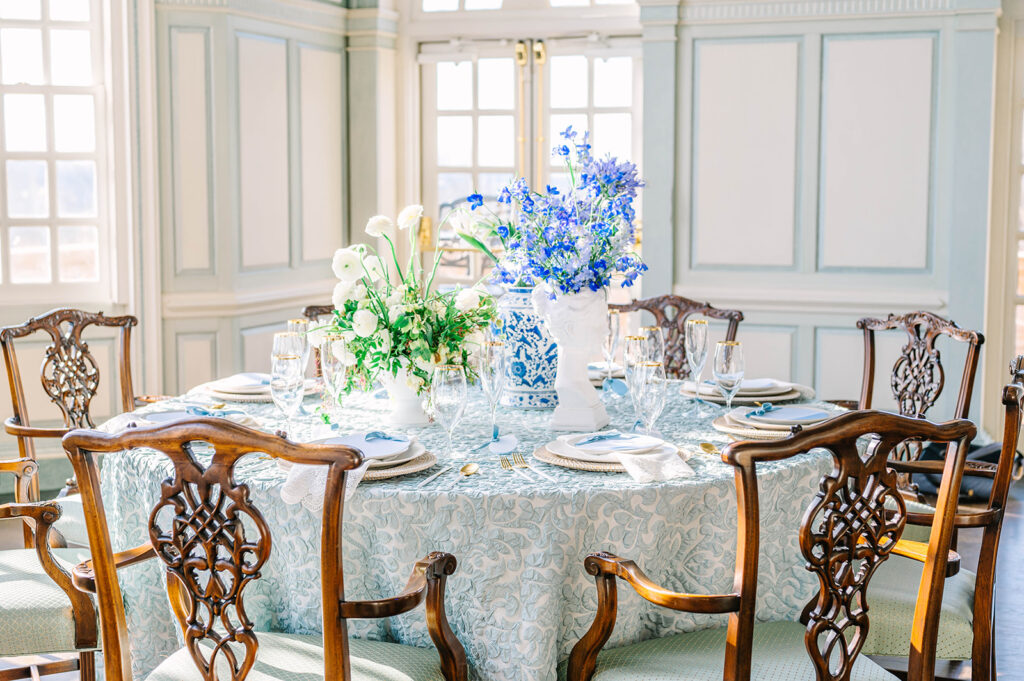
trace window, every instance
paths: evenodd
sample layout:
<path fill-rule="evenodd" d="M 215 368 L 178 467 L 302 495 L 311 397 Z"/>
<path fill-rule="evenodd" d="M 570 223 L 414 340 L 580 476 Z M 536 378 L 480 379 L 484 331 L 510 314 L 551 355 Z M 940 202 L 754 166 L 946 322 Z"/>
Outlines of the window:
<path fill-rule="evenodd" d="M 68 300 L 111 300 L 109 212 L 107 205 L 107 163 L 102 18 L 99 0 L 0 0 L 0 207 L 0 298 L 15 292 L 23 299 L 64 293 Z"/>
<path fill-rule="evenodd" d="M 523 176 L 535 187 L 568 185 L 560 160 L 551 154 L 561 131 L 571 124 L 577 131 L 590 131 L 595 155 L 610 154 L 640 163 L 640 46 L 633 40 L 564 39 L 551 41 L 522 41 L 508 45 L 482 40 L 462 47 L 462 53 L 453 55 L 446 45 L 422 44 L 420 53 L 423 112 L 422 194 L 428 217 L 439 223 L 471 193 L 477 190 L 494 210 L 501 188 L 513 177 Z M 486 273 L 488 260 L 463 244 L 454 233 L 443 226 L 439 235 L 444 254 L 437 281 L 452 283 L 473 283 Z"/>

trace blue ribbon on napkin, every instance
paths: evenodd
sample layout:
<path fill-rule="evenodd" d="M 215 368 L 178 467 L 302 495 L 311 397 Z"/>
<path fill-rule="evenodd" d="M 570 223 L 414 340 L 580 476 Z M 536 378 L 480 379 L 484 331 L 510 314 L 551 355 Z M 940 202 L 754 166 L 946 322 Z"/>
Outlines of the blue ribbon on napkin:
<path fill-rule="evenodd" d="M 634 436 L 626 434 L 623 434 L 616 430 L 615 430 L 604 433 L 600 433 L 591 437 L 576 443 L 575 446 L 591 444 L 596 442 L 614 439 L 630 439 Z"/>
<path fill-rule="evenodd" d="M 773 406 L 771 402 L 762 403 L 762 406 L 756 409 L 749 411 L 745 416 L 746 418 L 750 418 L 754 416 L 762 416 L 772 411 L 781 409 L 781 407 Z"/>
<path fill-rule="evenodd" d="M 238 410 L 208 409 L 198 406 L 189 406 L 186 410 L 188 414 L 196 416 L 221 417 L 222 418 L 231 415 L 244 415 L 245 412 Z"/>
<path fill-rule="evenodd" d="M 391 436 L 382 431 L 373 431 L 366 433 L 364 437 L 365 441 L 382 440 L 386 440 L 398 442 L 404 442 L 408 441 L 404 438 Z"/>

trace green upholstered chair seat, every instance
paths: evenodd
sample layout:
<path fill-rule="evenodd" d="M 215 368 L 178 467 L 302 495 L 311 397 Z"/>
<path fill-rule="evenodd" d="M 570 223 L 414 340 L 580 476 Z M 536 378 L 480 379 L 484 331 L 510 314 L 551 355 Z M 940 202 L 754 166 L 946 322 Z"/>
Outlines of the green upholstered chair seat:
<path fill-rule="evenodd" d="M 88 535 L 85 520 L 85 514 L 81 494 L 75 494 L 53 500 L 59 504 L 62 510 L 61 516 L 53 526 L 65 539 L 68 546 L 85 547 L 89 545 Z"/>
<path fill-rule="evenodd" d="M 870 620 L 869 633 L 863 649 L 866 654 L 893 656 L 908 656 L 913 618 L 924 563 L 898 556 L 893 556 L 880 565 L 870 581 L 867 592 L 868 615 Z M 970 660 L 973 641 L 973 613 L 975 582 L 975 574 L 962 568 L 958 573 L 945 581 L 937 643 L 937 659 Z"/>
<path fill-rule="evenodd" d="M 913 525 L 908 523 L 905 527 L 901 539 L 928 543 L 930 536 L 931 526 Z M 935 508 L 930 505 L 910 500 L 905 500 L 907 512 L 916 513 L 935 514 Z"/>
<path fill-rule="evenodd" d="M 350 639 L 350 655 L 353 681 L 445 681 L 440 670 L 438 652 L 432 648 L 421 648 L 386 642 Z M 315 681 L 324 679 L 324 666 L 322 640 L 318 634 L 313 636 L 290 634 L 256 633 L 259 644 L 256 663 L 245 681 Z M 182 648 L 164 661 L 147 677 L 149 681 L 202 681 L 202 677 L 188 651 Z"/>
<path fill-rule="evenodd" d="M 75 650 L 75 626 L 71 603 L 66 594 L 44 571 L 35 550 L 21 549 L 0 551 L 0 656 L 5 657 L 71 651 Z M 89 558 L 88 551 L 79 549 L 56 549 L 53 553 L 58 562 L 69 570 L 78 563 Z"/>
<path fill-rule="evenodd" d="M 676 635 L 611 649 L 605 649 L 599 654 L 594 681 L 722 681 L 726 643 L 726 628 L 718 628 Z M 805 627 L 797 622 L 757 623 L 753 637 L 751 681 L 814 681 L 816 677 L 813 665 L 804 644 Z M 869 659 L 860 655 L 852 672 L 851 681 L 892 681 L 897 678 Z M 566 679 L 566 661 L 559 666 L 559 681 Z"/>

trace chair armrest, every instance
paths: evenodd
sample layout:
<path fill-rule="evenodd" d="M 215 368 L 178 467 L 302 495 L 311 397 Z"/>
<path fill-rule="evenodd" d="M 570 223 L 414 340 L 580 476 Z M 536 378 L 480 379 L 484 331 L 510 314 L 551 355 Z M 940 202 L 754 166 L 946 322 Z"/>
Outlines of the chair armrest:
<path fill-rule="evenodd" d="M 58 428 L 51 428 L 28 426 L 21 425 L 14 417 L 10 417 L 4 421 L 5 431 L 9 434 L 16 437 L 45 438 L 61 438 L 72 429 L 62 427 Z"/>
<path fill-rule="evenodd" d="M 147 543 L 126 551 L 120 552 L 113 556 L 115 569 L 121 569 L 156 557 L 156 553 L 151 544 Z M 78 564 L 72 569 L 71 578 L 76 589 L 83 592 L 96 593 L 95 579 L 92 560 L 90 559 Z"/>
<path fill-rule="evenodd" d="M 943 472 L 944 462 L 940 460 L 930 460 L 902 461 L 892 460 L 887 463 L 887 467 L 900 472 L 913 473 L 924 473 L 941 475 Z M 964 475 L 993 479 L 998 469 L 997 464 L 980 461 L 966 461 L 964 469 Z"/>
<path fill-rule="evenodd" d="M 652 580 L 631 560 L 625 559 L 606 552 L 602 552 L 589 555 L 583 564 L 589 574 L 596 576 L 604 574 L 616 576 L 629 584 L 642 597 L 651 603 L 679 611 L 709 614 L 735 612 L 739 610 L 740 598 L 738 594 L 726 594 L 704 595 L 674 592 L 659 585 Z"/>
<path fill-rule="evenodd" d="M 901 539 L 897 541 L 891 552 L 894 554 L 923 563 L 927 560 L 928 543 Z M 953 576 L 959 572 L 961 561 L 960 555 L 955 551 L 949 549 L 948 553 L 945 572 L 947 578 Z"/>
<path fill-rule="evenodd" d="M 970 510 L 959 512 L 955 514 L 953 523 L 955 528 L 972 528 L 985 527 L 999 522 L 1003 513 L 1002 509 L 994 508 L 976 511 Z M 907 523 L 920 526 L 932 526 L 934 519 L 934 513 L 923 513 L 907 512 Z"/>

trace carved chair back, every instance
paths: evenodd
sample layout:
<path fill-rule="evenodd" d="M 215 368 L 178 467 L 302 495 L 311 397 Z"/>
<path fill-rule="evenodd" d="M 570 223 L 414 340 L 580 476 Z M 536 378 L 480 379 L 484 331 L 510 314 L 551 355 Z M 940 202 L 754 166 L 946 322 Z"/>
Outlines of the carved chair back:
<path fill-rule="evenodd" d="M 756 464 L 778 461 L 819 448 L 830 452 L 834 468 L 820 480 L 819 490 L 800 523 L 799 544 L 808 569 L 817 576 L 820 589 L 805 611 L 807 626 L 805 642 L 818 679 L 848 680 L 868 630 L 869 581 L 877 566 L 887 558 L 903 531 L 907 518 L 905 502 L 898 491 L 895 473 L 886 467 L 890 452 L 907 438 L 921 438 L 949 444 L 944 475 L 914 618 L 909 680 L 933 679 L 937 631 L 948 549 L 951 542 L 958 490 L 969 440 L 975 436 L 975 426 L 964 419 L 939 425 L 884 412 L 862 411 L 847 413 L 781 441 L 731 443 L 724 451 L 723 460 L 735 467 L 739 518 L 735 589 L 741 600 L 737 611 L 730 614 L 728 640 L 737 642 L 726 650 L 726 679 L 749 679 L 758 573 L 760 515 L 756 471 Z"/>
<path fill-rule="evenodd" d="M 163 453 L 173 465 L 173 472 L 161 485 L 158 501 L 151 511 L 148 528 L 152 548 L 164 565 L 173 610 L 183 632 L 186 647 L 205 681 L 243 681 L 254 665 L 259 642 L 244 606 L 246 587 L 261 576 L 261 569 L 271 555 L 272 539 L 268 525 L 259 509 L 251 502 L 249 486 L 236 482 L 235 469 L 242 457 L 259 452 L 297 464 L 328 465 L 321 539 L 321 559 L 325 679 L 350 679 L 346 622 L 340 610 L 343 598 L 341 523 L 346 473 L 362 463 L 361 455 L 350 447 L 298 444 L 219 419 L 203 418 L 147 428 L 131 428 L 114 435 L 82 430 L 70 432 L 63 443 L 75 467 L 86 509 L 96 591 L 99 599 L 107 681 L 130 681 L 132 677 L 123 604 L 101 495 L 96 455 L 143 447 Z"/>
<path fill-rule="evenodd" d="M 864 364 L 861 396 L 859 402 L 859 409 L 871 409 L 876 358 L 875 335 L 876 331 L 901 330 L 907 334 L 907 341 L 892 369 L 890 384 L 900 414 L 913 417 L 924 417 L 939 397 L 944 387 L 945 376 L 936 342 L 941 337 L 968 344 L 967 355 L 954 411 L 953 418 L 967 418 L 969 410 L 980 350 L 985 338 L 980 332 L 962 329 L 953 322 L 925 310 L 899 315 L 890 314 L 886 319 L 864 318 L 857 321 L 857 326 L 864 333 Z"/>
<path fill-rule="evenodd" d="M 677 379 L 685 379 L 690 377 L 690 369 L 686 360 L 685 341 L 685 323 L 690 316 L 699 315 L 713 319 L 727 321 L 726 340 L 735 340 L 739 324 L 744 318 L 743 313 L 737 310 L 719 309 L 706 302 L 702 303 L 685 297 L 670 294 L 651 298 L 635 300 L 627 304 L 613 304 L 608 307 L 622 312 L 645 311 L 654 316 L 656 325 L 663 328 L 665 336 L 665 367 L 667 377 Z"/>

